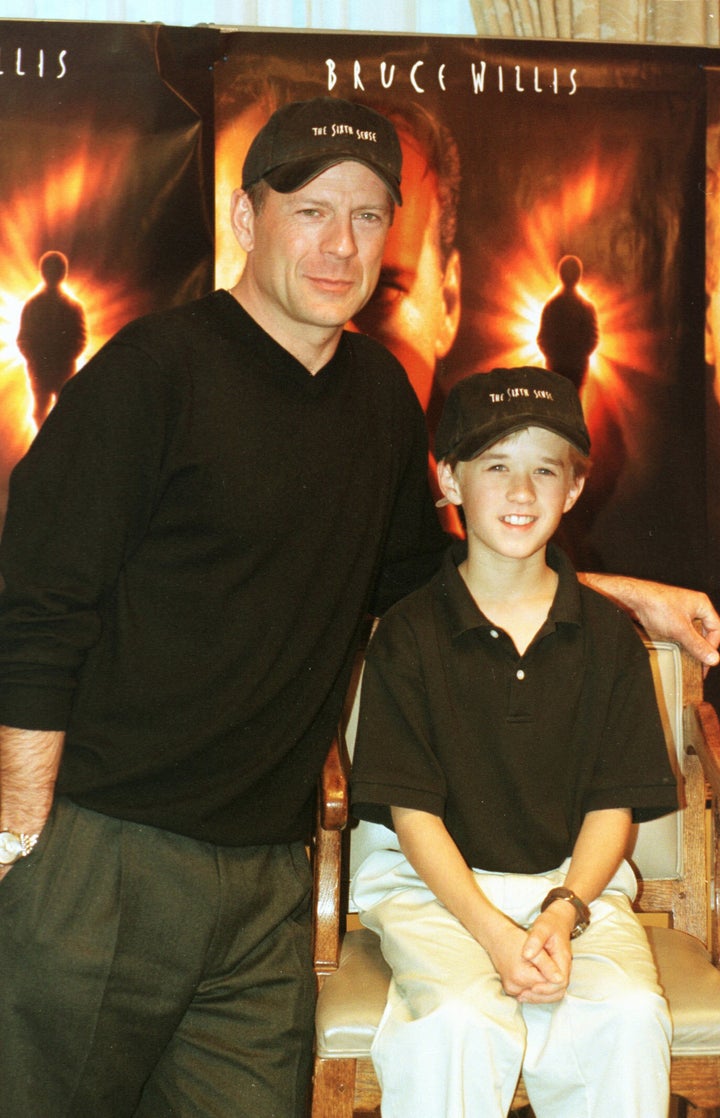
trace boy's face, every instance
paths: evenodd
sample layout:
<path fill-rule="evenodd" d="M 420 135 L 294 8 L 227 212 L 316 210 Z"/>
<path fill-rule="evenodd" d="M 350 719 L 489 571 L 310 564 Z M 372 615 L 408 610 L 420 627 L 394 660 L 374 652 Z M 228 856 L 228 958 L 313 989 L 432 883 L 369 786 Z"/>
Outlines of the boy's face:
<path fill-rule="evenodd" d="M 438 464 L 438 476 L 441 489 L 452 504 L 463 505 L 470 551 L 484 550 L 507 558 L 520 559 L 533 555 L 545 546 L 554 533 L 564 513 L 572 507 L 582 491 L 584 479 L 575 477 L 570 458 L 570 445 L 560 436 L 541 427 L 530 427 L 506 437 L 485 450 L 474 459 L 458 463 L 453 471 L 445 461 Z"/>

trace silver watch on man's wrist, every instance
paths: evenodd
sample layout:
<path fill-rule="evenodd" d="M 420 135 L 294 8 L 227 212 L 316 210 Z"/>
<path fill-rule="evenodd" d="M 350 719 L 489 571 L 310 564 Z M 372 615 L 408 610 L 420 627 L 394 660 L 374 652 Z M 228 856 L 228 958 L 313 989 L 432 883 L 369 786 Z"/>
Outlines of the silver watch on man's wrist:
<path fill-rule="evenodd" d="M 30 834 L 7 831 L 0 831 L 0 866 L 10 865 L 31 853 L 39 838 L 39 834 Z"/>

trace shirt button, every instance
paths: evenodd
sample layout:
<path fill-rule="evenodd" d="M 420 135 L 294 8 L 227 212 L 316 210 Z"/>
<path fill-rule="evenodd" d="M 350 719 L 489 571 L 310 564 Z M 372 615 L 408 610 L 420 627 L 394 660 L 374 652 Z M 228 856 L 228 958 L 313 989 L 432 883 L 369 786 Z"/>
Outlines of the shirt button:
<path fill-rule="evenodd" d="M 525 678 L 525 674 L 524 670 L 520 669 L 519 669 L 516 674 L 516 678 L 519 680 L 524 680 Z"/>
<path fill-rule="evenodd" d="M 497 639 L 499 636 L 498 630 L 493 629 L 489 631 L 492 638 Z"/>

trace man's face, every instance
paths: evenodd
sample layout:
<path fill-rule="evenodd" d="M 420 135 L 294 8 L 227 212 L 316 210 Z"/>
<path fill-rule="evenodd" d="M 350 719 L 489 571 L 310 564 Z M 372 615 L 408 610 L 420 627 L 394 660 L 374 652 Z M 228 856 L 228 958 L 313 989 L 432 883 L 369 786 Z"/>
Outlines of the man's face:
<path fill-rule="evenodd" d="M 392 219 L 392 203 L 384 183 L 365 165 L 348 160 L 325 171 L 296 192 L 286 195 L 268 189 L 266 200 L 256 214 L 243 191 L 236 192 L 233 204 L 233 223 L 238 240 L 249 255 L 242 281 L 251 299 L 246 308 L 279 342 L 292 350 L 288 342 L 298 336 L 309 338 L 343 327 L 370 297 L 378 278 L 386 238 Z"/>
<path fill-rule="evenodd" d="M 446 355 L 456 336 L 460 310 L 460 270 L 457 252 L 453 251 L 445 268 L 441 259 L 439 231 L 440 213 L 437 176 L 428 169 L 425 157 L 413 140 L 400 132 L 403 155 L 402 189 L 404 205 L 396 211 L 395 219 L 387 239 L 378 286 L 369 303 L 353 321 L 357 328 L 381 341 L 402 363 L 424 410 L 428 407 L 437 360 Z"/>

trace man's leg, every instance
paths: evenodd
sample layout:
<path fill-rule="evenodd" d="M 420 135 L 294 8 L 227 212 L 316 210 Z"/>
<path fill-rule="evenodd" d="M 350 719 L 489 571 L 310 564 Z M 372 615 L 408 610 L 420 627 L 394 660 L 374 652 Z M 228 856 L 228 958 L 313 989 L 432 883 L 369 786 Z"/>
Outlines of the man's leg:
<path fill-rule="evenodd" d="M 302 848 L 274 847 L 230 853 L 235 875 L 220 869 L 226 855 L 211 846 L 100 816 L 60 800 L 34 854 L 13 868 L 0 886 L 0 935 L 3 945 L 3 980 L 0 984 L 0 1079 L 3 1118 L 127 1118 L 135 1113 L 146 1084 L 160 1065 L 163 1083 L 171 1084 L 173 1037 L 198 1012 L 193 1000 L 208 1001 L 225 1021 L 227 1064 L 234 1066 L 239 1047 L 247 1068 L 257 1054 L 261 1067 L 273 1062 L 271 1036 L 278 1046 L 294 1044 L 301 1055 L 276 1058 L 275 1083 L 270 1072 L 257 1072 L 258 1097 L 286 1100 L 300 1092 L 312 1029 L 312 993 L 308 923 L 309 869 Z M 239 996 L 225 994 L 225 980 L 244 980 L 245 961 L 252 968 L 264 952 L 277 989 L 284 985 L 284 997 L 264 998 L 249 981 L 244 1011 L 239 1013 Z M 172 1115 L 243 1115 L 244 1074 L 239 1071 L 230 1108 L 198 1110 L 190 1098 L 183 1111 L 184 1088 L 178 1087 Z M 213 1060 L 204 1064 L 194 1053 L 192 1079 L 217 1073 Z M 273 1114 L 274 1100 L 255 1107 L 252 1100 L 247 1114 Z M 283 1003 L 286 1018 L 276 1023 L 278 1001 Z M 222 954 L 231 941 L 234 952 Z"/>
<path fill-rule="evenodd" d="M 52 1118 L 94 1118 L 131 1114 L 139 1096 L 141 1085 L 167 1041 L 167 1035 L 149 1028 L 143 1050 L 136 1053 L 119 1032 L 107 1037 L 104 1027 L 107 1000 L 130 921 L 144 922 L 146 911 L 123 898 L 123 886 L 127 885 L 122 846 L 122 823 L 81 809 L 62 799 L 56 806 L 32 855 L 14 866 L 0 886 L 0 933 L 3 963 L 0 987 L 0 1080 L 3 1118 L 28 1118 L 28 1114 Z M 87 1096 L 82 1086 L 96 1064 L 98 1040 L 104 1048 L 96 1092 Z M 151 981 L 149 972 L 140 979 Z"/>
<path fill-rule="evenodd" d="M 303 1118 L 306 1111 L 311 1068 L 315 989 L 310 956 L 309 869 L 302 845 L 218 852 L 218 869 L 222 904 L 203 979 L 145 1089 L 135 1118 Z"/>

